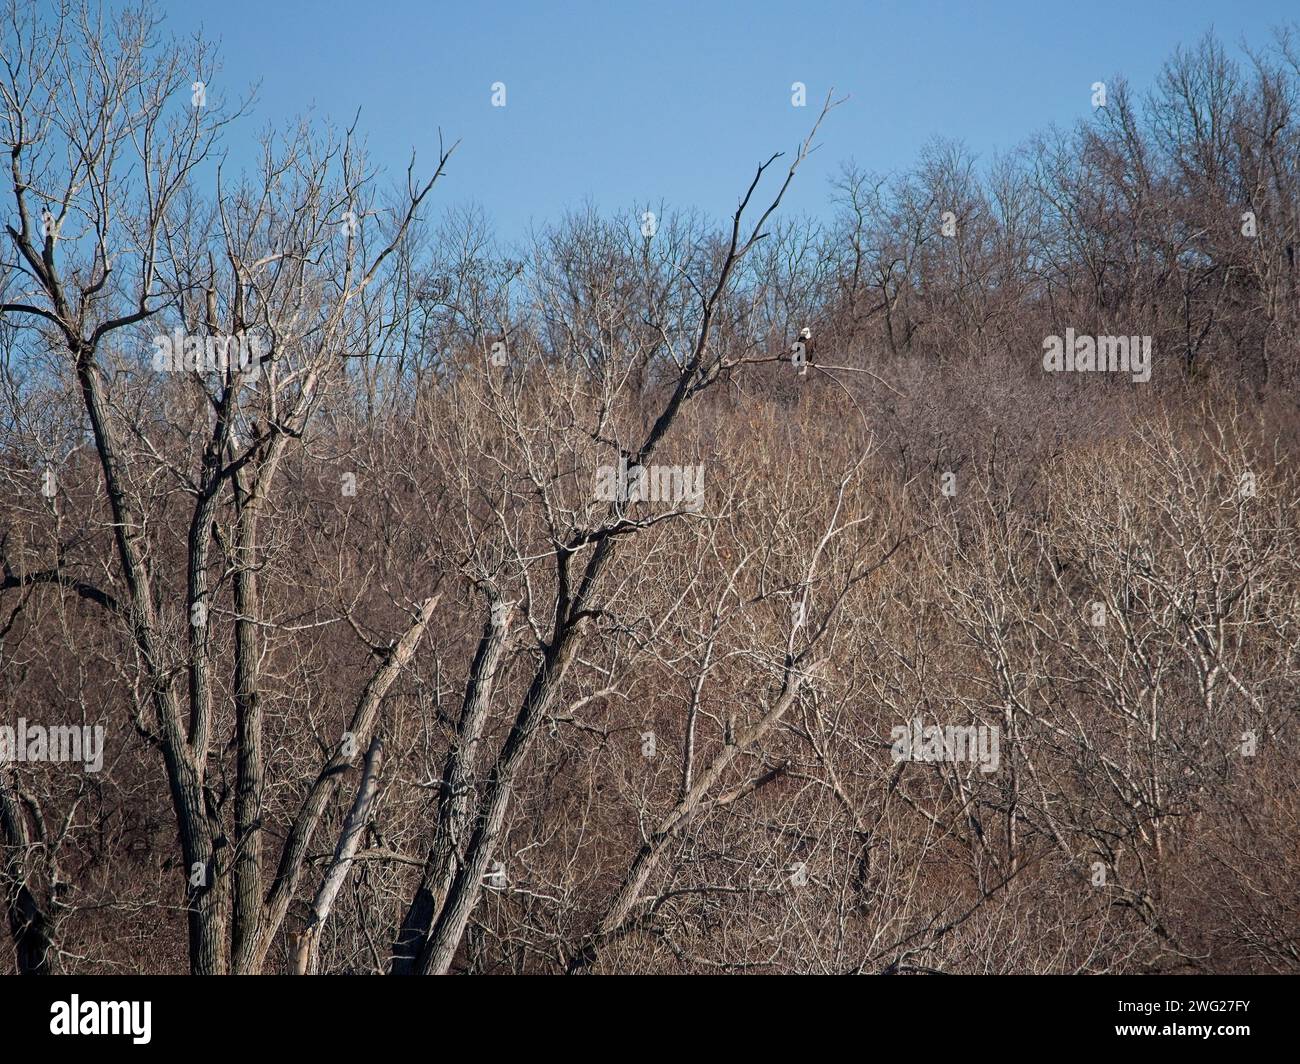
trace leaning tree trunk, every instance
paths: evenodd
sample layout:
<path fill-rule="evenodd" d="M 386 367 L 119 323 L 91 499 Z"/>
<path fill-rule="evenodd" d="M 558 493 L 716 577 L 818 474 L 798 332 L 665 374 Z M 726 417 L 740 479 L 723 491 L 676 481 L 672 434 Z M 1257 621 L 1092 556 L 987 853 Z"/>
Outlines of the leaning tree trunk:
<path fill-rule="evenodd" d="M 54 960 L 57 956 L 53 938 L 53 920 L 30 887 L 37 873 L 31 860 L 33 851 L 28 824 L 19 799 L 7 785 L 4 766 L 0 763 L 0 843 L 5 851 L 0 862 L 0 894 L 3 898 L 14 943 L 17 970 L 19 974 L 45 975 L 52 973 Z"/>

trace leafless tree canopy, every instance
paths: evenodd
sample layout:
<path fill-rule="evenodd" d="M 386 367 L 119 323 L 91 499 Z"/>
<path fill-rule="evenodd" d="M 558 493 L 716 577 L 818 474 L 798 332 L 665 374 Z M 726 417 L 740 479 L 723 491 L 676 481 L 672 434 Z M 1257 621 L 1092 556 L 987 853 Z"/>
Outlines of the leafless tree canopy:
<path fill-rule="evenodd" d="M 9 937 L 0 972 L 1275 972 L 1300 970 L 1300 777 L 1295 756 L 1300 685 L 1296 386 L 1300 368 L 1300 47 L 1283 34 L 1240 66 L 1211 38 L 1174 56 L 1145 94 L 1116 83 L 1092 119 L 989 162 L 940 142 L 903 175 L 843 167 L 830 223 L 783 216 L 780 201 L 812 148 L 839 152 L 832 93 L 801 144 L 738 175 L 738 210 L 719 226 L 687 212 L 576 213 L 507 248 L 482 212 L 441 205 L 439 179 L 469 145 L 377 175 L 351 130 L 308 124 L 264 136 L 255 167 L 235 174 L 219 162 L 245 107 L 194 102 L 218 59 L 205 41 L 173 41 L 152 12 L 9 1 L 0 49 L 0 136 L 9 155 L 0 298 L 0 726 L 102 732 L 101 766 L 11 744 L 0 766 L 0 891 Z M 1151 339 L 1152 380 L 1043 371 L 1044 339 L 1067 332 Z M 994 759 L 898 757 L 896 730 L 915 723 L 993 736 Z"/>

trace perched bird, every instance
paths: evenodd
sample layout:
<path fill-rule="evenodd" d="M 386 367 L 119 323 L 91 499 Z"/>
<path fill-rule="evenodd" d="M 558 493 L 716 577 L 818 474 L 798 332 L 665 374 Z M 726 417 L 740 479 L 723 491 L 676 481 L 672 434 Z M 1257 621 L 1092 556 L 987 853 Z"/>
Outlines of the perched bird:
<path fill-rule="evenodd" d="M 815 346 L 813 342 L 812 335 L 810 328 L 806 326 L 800 330 L 799 341 L 803 345 L 805 361 L 810 364 L 814 362 L 814 354 Z"/>

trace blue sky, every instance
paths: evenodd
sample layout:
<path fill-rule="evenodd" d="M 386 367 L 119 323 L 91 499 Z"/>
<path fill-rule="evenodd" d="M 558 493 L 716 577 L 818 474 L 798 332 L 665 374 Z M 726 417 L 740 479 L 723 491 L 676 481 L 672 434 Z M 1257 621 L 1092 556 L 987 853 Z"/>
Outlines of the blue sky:
<path fill-rule="evenodd" d="M 871 170 L 906 169 L 933 135 L 958 138 L 985 159 L 1053 123 L 1070 124 L 1089 112 L 1090 84 L 1120 74 L 1144 90 L 1177 44 L 1192 44 L 1210 27 L 1230 46 L 1266 44 L 1273 26 L 1300 19 L 1295 0 L 1178 0 L 861 3 L 775 0 L 632 3 L 409 0 L 290 2 L 286 0 L 162 0 L 166 29 L 181 36 L 200 29 L 220 42 L 224 66 L 209 92 L 236 92 L 260 81 L 257 109 L 226 135 L 231 162 L 246 158 L 246 144 L 267 124 L 282 128 L 307 111 L 345 123 L 359 107 L 373 159 L 390 169 L 403 170 L 412 147 L 426 165 L 436 156 L 437 128 L 462 141 L 436 205 L 478 202 L 508 240 L 589 200 L 608 210 L 649 202 L 698 207 L 718 220 L 730 212 L 759 159 L 796 146 L 830 85 L 853 98 L 828 119 L 820 143 L 787 203 L 788 210 L 818 214 L 827 210 L 828 180 L 849 157 Z M 792 108 L 789 88 L 795 80 L 808 84 L 809 107 Z M 492 108 L 490 86 L 499 80 L 507 86 L 507 107 Z"/>

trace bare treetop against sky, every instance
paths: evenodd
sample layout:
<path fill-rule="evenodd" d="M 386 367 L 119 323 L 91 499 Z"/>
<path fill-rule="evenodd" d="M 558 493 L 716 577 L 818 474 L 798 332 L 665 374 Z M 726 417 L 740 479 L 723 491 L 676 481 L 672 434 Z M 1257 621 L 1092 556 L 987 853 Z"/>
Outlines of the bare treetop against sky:
<path fill-rule="evenodd" d="M 739 5 L 177 4 L 172 12 L 78 0 L 0 0 L 0 673 L 0 974 L 71 976 L 33 1008 L 51 1038 L 124 1037 L 156 1046 L 239 994 L 245 1040 L 269 1007 L 297 1017 L 279 992 L 82 986 L 97 975 L 1109 974 L 1136 980 L 1099 992 L 959 990 L 925 1016 L 1016 1017 L 1068 1015 L 1129 1038 L 1182 994 L 1250 1009 L 1262 974 L 1300 974 L 1300 25 L 1279 2 L 1214 13 L 1204 4 Z M 341 1009 L 328 978 L 310 1019 L 385 1031 L 396 1016 L 467 1025 L 456 1002 L 364 981 Z M 1231 1023 L 1165 1025 L 1223 1037 L 1250 1036 L 1258 1011 Z M 670 1014 L 638 998 L 628 1023 Z"/>
<path fill-rule="evenodd" d="M 791 107 L 791 83 L 805 82 L 811 107 L 832 87 L 853 96 L 787 202 L 788 212 L 825 212 L 827 180 L 847 158 L 884 173 L 911 165 L 931 137 L 957 138 L 982 157 L 1009 150 L 1053 122 L 1067 126 L 1090 112 L 1089 85 L 1121 74 L 1143 92 L 1172 51 L 1213 29 L 1235 57 L 1242 38 L 1257 48 L 1297 10 L 1288 0 L 1189 0 L 1002 3 L 754 0 L 744 3 L 491 2 L 405 0 L 369 7 L 336 0 L 298 2 L 165 0 L 169 28 L 177 34 L 202 30 L 220 41 L 224 67 L 210 91 L 237 96 L 255 82 L 262 88 L 246 137 L 226 140 L 231 159 L 239 161 L 260 124 L 281 128 L 308 109 L 345 123 L 359 108 L 374 160 L 403 168 L 412 146 L 427 158 L 436 151 L 438 125 L 465 141 L 444 189 L 444 203 L 476 202 L 485 207 L 502 237 L 513 237 L 590 199 L 608 211 L 652 202 L 703 208 L 714 219 L 734 210 L 735 184 L 751 159 L 795 144 L 806 131 L 807 109 Z M 493 108 L 491 85 L 506 85 L 506 106 Z"/>

